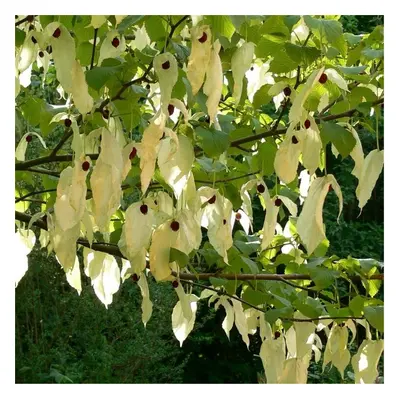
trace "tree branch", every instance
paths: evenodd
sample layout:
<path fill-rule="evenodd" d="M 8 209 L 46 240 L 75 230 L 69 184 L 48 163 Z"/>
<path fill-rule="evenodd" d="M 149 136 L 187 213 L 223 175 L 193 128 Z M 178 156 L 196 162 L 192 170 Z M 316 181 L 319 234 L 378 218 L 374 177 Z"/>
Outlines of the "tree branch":
<path fill-rule="evenodd" d="M 48 175 L 58 177 L 60 176 L 60 173 L 55 171 L 52 171 L 41 168 L 27 168 L 24 170 L 36 173 Z"/>
<path fill-rule="evenodd" d="M 251 176 L 256 174 L 260 172 L 261 171 L 256 171 L 247 174 L 235 177 L 223 179 L 215 180 L 215 181 L 197 180 L 196 178 L 195 182 L 200 183 L 209 184 L 218 183 L 222 183 L 236 180 Z"/>
<path fill-rule="evenodd" d="M 94 69 L 93 68 L 94 61 L 97 37 L 98 28 L 95 28 L 94 31 L 94 41 L 92 51 L 91 61 L 90 66 L 90 70 Z"/>
<path fill-rule="evenodd" d="M 25 22 L 28 22 L 29 19 L 33 17 L 34 18 L 38 15 L 29 15 L 27 16 L 21 20 L 16 22 L 15 23 L 15 27 L 19 26 L 20 25 Z"/>

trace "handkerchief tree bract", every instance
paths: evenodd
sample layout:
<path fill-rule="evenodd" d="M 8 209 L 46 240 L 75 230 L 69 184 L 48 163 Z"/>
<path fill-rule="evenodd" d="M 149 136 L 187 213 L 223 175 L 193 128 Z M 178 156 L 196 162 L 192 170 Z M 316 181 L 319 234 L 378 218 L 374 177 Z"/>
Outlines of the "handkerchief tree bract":
<path fill-rule="evenodd" d="M 382 263 L 377 260 L 341 259 L 329 251 L 330 233 L 324 222 L 326 199 L 335 199 L 339 225 L 346 210 L 346 182 L 341 181 L 327 162 L 327 153 L 337 156 L 336 162 L 352 162 L 359 212 L 363 213 L 383 168 L 384 159 L 379 124 L 383 114 L 383 26 L 359 36 L 344 32 L 338 16 L 162 16 L 163 26 L 155 16 L 17 16 L 15 51 L 15 110 L 22 127 L 16 131 L 15 161 L 16 181 L 15 241 L 20 249 L 17 260 L 15 286 L 28 270 L 27 256 L 35 245 L 54 255 L 65 272 L 67 282 L 80 294 L 83 273 L 89 278 L 95 294 L 106 308 L 119 297 L 113 297 L 123 285 L 137 284 L 140 288 L 143 325 L 152 323 L 153 302 L 150 280 L 176 291 L 176 303 L 171 316 L 171 328 L 181 347 L 195 326 L 200 303 L 226 312 L 221 328 L 229 339 L 234 325 L 250 352 L 252 337 L 260 336 L 257 354 L 261 359 L 267 383 L 307 383 L 309 363 L 323 359 L 323 367 L 336 367 L 343 379 L 346 367 L 351 366 L 355 383 L 374 383 L 378 373 L 376 367 L 383 350 L 383 302 L 377 295 L 383 283 Z M 363 125 L 377 142 L 374 149 L 365 154 L 360 131 Z M 362 326 L 361 346 L 354 350 L 356 327 Z M 50 96 L 39 96 L 37 82 L 48 92 L 55 92 Z M 263 224 L 254 218 L 255 205 L 261 209 Z M 347 287 L 347 304 L 339 294 L 339 288 Z M 276 272 L 282 262 L 286 265 L 282 274 Z"/>

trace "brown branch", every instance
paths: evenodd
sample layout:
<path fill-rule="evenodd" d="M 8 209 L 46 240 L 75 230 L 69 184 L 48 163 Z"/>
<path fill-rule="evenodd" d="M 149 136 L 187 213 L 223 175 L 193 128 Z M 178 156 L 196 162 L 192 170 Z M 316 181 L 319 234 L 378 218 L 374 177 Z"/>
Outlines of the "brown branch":
<path fill-rule="evenodd" d="M 48 190 L 43 190 L 31 192 L 25 195 L 15 199 L 15 203 L 17 203 L 24 200 L 25 199 L 30 197 L 34 195 L 57 191 L 57 189 L 46 189 Z"/>
<path fill-rule="evenodd" d="M 50 157 L 52 157 L 56 155 L 57 153 L 62 147 L 67 140 L 72 136 L 73 132 L 72 128 L 67 128 L 69 129 L 66 129 L 63 136 L 60 141 L 55 147 L 50 154 Z M 76 120 L 77 124 L 79 125 L 82 120 L 82 115 L 80 114 Z M 34 164 L 37 165 L 39 164 Z"/>
<path fill-rule="evenodd" d="M 60 173 L 55 171 L 52 171 L 41 168 L 27 168 L 24 170 L 28 171 L 41 174 L 53 176 L 58 177 L 60 176 Z"/>
<path fill-rule="evenodd" d="M 247 174 L 235 177 L 223 179 L 215 180 L 215 181 L 197 180 L 196 178 L 195 182 L 200 183 L 210 184 L 215 183 L 222 183 L 236 180 L 254 175 L 260 172 L 261 171 L 256 171 Z"/>
<path fill-rule="evenodd" d="M 20 25 L 25 22 L 27 22 L 32 18 L 34 18 L 38 15 L 29 15 L 27 16 L 21 20 L 16 22 L 15 23 L 15 27 L 19 26 Z"/>

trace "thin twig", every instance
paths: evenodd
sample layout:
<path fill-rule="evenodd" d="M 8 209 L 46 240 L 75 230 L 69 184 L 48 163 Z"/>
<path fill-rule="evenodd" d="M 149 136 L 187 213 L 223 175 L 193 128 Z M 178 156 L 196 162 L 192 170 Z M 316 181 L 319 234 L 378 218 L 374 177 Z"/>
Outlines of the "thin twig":
<path fill-rule="evenodd" d="M 27 168 L 24 170 L 28 171 L 41 174 L 58 177 L 60 176 L 60 173 L 55 171 L 52 171 L 41 168 L 36 168 L 30 167 L 32 168 Z"/>
<path fill-rule="evenodd" d="M 25 22 L 28 22 L 29 19 L 33 17 L 34 18 L 38 16 L 36 15 L 29 15 L 27 16 L 21 20 L 16 22 L 15 21 L 15 25 L 16 27 L 20 25 Z"/>
<path fill-rule="evenodd" d="M 93 68 L 94 61 L 97 37 L 98 28 L 95 28 L 94 31 L 94 41 L 92 50 L 92 54 L 90 66 L 90 70 L 94 69 Z"/>
<path fill-rule="evenodd" d="M 215 180 L 215 181 L 197 180 L 196 178 L 195 182 L 207 184 L 217 183 L 221 183 L 228 182 L 244 178 L 254 175 L 259 173 L 261 171 L 256 171 L 243 175 L 239 176 L 230 178 Z"/>

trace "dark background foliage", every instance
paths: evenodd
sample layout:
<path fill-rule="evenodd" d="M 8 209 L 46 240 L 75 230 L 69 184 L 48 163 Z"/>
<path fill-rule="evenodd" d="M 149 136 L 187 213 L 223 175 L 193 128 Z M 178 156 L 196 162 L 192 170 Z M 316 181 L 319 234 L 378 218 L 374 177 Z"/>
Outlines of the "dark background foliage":
<path fill-rule="evenodd" d="M 94 294 L 89 279 L 83 276 L 81 296 L 66 282 L 65 275 L 53 255 L 48 256 L 36 246 L 29 256 L 29 270 L 16 288 L 15 309 L 15 371 L 17 383 L 244 383 L 256 383 L 264 379 L 262 364 L 258 356 L 260 345 L 258 337 L 252 337 L 249 352 L 234 326 L 229 342 L 221 326 L 225 311 L 210 309 L 205 301 L 200 302 L 194 329 L 181 348 L 171 329 L 171 313 L 176 300 L 176 295 L 170 284 L 150 282 L 150 290 L 153 303 L 153 315 L 145 329 L 141 320 L 141 297 L 139 287 L 130 280 L 123 283 L 108 309 L 103 306 Z M 330 244 L 329 253 L 342 257 L 373 258 L 383 261 L 383 176 L 381 175 L 370 199 L 360 217 L 355 196 L 356 180 L 351 174 L 353 166 L 352 160 L 337 161 L 332 154 L 328 154 L 328 172 L 334 174 L 342 188 L 344 197 L 344 213 L 339 225 L 336 223 L 337 201 L 334 195 L 329 195 L 325 204 L 324 219 Z M 372 31 L 375 26 L 383 24 L 383 16 L 341 16 L 344 31 L 356 34 Z M 321 383 L 352 382 L 347 372 L 343 381 L 335 368 L 327 368 L 323 374 L 320 360 L 319 364 L 312 363 L 309 370 L 309 382 Z M 359 129 L 365 155 L 374 148 L 375 140 L 370 133 Z M 48 98 L 54 91 L 42 92 L 42 97 L 51 103 L 55 99 Z M 40 92 L 39 83 L 31 89 Z M 380 131 L 384 132 L 382 120 Z M 379 367 L 382 373 L 382 362 Z"/>

